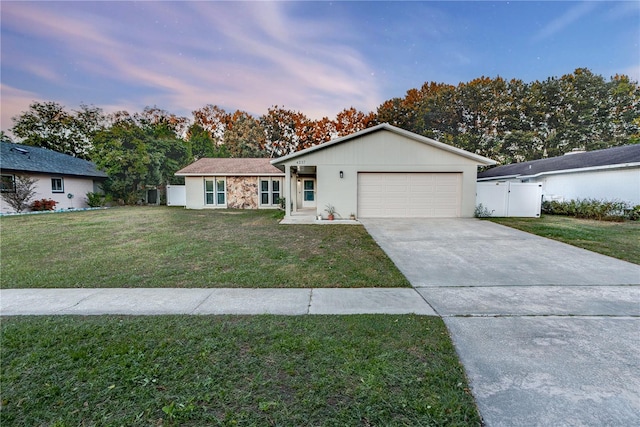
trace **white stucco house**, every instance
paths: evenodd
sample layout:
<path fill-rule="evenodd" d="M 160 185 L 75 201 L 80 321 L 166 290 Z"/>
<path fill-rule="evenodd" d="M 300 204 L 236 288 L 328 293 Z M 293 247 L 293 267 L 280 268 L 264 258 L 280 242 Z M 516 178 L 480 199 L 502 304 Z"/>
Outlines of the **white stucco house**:
<path fill-rule="evenodd" d="M 476 199 L 476 184 L 478 165 L 486 166 L 496 164 L 493 160 L 387 124 L 382 124 L 270 161 L 285 174 L 282 195 L 286 200 L 285 208 L 287 217 L 300 211 L 308 211 L 316 215 L 326 215 L 326 205 L 333 205 L 341 218 L 348 218 L 352 213 L 362 218 L 372 217 L 473 217 Z"/>
<path fill-rule="evenodd" d="M 521 182 L 542 184 L 542 200 L 555 200 L 560 201 L 582 199 L 617 200 L 636 205 L 640 205 L 640 143 L 587 152 L 575 152 L 556 157 L 506 165 L 489 169 L 478 174 L 478 182 Z"/>
<path fill-rule="evenodd" d="M 88 207 L 86 200 L 86 193 L 100 191 L 100 186 L 107 178 L 107 174 L 97 169 L 96 165 L 92 162 L 43 148 L 5 142 L 0 142 L 0 192 L 15 192 L 15 176 L 26 176 L 36 180 L 34 200 L 49 199 L 56 201 L 55 210 L 84 208 Z M 0 196 L 0 212 L 4 214 L 15 212 Z"/>

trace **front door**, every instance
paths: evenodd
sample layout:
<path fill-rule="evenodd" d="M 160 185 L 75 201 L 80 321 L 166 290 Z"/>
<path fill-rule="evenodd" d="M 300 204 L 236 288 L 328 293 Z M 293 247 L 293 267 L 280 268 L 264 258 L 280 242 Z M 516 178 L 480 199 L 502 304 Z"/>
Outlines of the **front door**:
<path fill-rule="evenodd" d="M 303 185 L 302 192 L 303 190 L 302 199 L 302 208 L 311 208 L 316 207 L 315 188 L 315 179 L 303 179 Z"/>

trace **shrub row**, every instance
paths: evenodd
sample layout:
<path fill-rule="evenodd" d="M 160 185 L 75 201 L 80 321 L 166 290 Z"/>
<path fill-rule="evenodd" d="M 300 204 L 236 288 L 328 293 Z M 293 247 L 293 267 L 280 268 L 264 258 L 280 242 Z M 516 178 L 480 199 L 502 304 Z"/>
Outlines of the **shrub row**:
<path fill-rule="evenodd" d="M 571 216 L 578 218 L 600 220 L 621 221 L 625 219 L 636 220 L 640 220 L 640 205 L 632 207 L 629 203 L 616 200 L 577 199 L 563 202 L 555 201 L 544 201 L 542 204 L 542 212 L 547 214 Z"/>

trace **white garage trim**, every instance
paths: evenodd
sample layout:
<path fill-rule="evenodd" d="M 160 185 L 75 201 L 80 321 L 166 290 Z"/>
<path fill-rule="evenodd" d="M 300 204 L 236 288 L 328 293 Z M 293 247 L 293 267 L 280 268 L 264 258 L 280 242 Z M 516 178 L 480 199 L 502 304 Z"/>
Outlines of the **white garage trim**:
<path fill-rule="evenodd" d="M 461 217 L 462 173 L 358 173 L 358 216 L 363 218 L 408 217 Z"/>

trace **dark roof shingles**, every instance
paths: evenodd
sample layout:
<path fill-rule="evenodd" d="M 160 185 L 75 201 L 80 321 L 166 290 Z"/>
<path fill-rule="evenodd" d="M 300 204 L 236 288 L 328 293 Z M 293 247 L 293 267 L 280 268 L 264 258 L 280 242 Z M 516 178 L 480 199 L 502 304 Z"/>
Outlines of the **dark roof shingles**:
<path fill-rule="evenodd" d="M 550 158 L 518 163 L 495 167 L 482 172 L 478 174 L 478 178 L 488 178 L 508 176 L 535 175 L 540 173 L 611 165 L 640 162 L 640 144 L 635 144 L 581 153 L 577 153 Z"/>
<path fill-rule="evenodd" d="M 98 178 L 107 178 L 107 174 L 97 169 L 95 163 L 51 150 L 39 147 L 35 147 L 5 142 L 0 143 L 0 169 L 18 172 L 49 173 L 48 174 L 80 176 Z"/>

